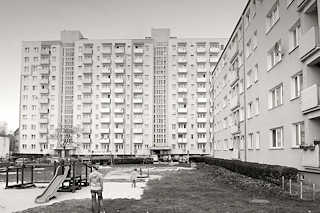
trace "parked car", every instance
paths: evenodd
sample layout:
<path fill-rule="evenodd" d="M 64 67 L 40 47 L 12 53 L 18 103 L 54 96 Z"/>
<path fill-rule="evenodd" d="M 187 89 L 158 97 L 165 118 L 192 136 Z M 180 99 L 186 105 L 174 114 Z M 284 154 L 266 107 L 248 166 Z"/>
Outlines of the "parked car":
<path fill-rule="evenodd" d="M 17 160 L 16 158 L 15 164 L 19 166 L 23 165 L 24 164 L 29 164 L 34 162 L 30 159 L 28 158 L 18 158 Z"/>

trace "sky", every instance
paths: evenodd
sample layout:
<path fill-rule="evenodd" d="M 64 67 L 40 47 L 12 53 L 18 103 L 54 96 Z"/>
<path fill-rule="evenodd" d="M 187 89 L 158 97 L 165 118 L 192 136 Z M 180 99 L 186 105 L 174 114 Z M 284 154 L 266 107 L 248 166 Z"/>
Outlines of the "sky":
<path fill-rule="evenodd" d="M 150 35 L 151 28 L 171 28 L 171 36 L 184 37 L 229 38 L 248 0 L 0 0 L 0 115 L 0 121 L 7 121 L 9 130 L 17 129 L 19 125 L 19 104 L 21 57 L 21 42 L 32 40 L 59 40 L 61 30 L 80 30 L 84 36 L 91 39 L 114 38 L 143 38 Z"/>

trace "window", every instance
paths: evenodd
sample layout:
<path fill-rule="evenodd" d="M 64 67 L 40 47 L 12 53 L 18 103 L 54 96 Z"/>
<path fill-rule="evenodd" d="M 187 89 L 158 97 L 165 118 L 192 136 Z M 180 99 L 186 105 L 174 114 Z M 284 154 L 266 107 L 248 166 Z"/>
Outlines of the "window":
<path fill-rule="evenodd" d="M 259 72 L 258 65 L 257 63 L 254 67 L 253 74 L 253 79 L 255 83 L 258 81 L 258 74 Z"/>
<path fill-rule="evenodd" d="M 277 41 L 279 42 L 276 42 L 274 46 L 268 51 L 267 56 L 268 70 L 272 68 L 274 66 L 281 61 L 282 57 L 281 46 L 281 41 Z"/>
<path fill-rule="evenodd" d="M 247 77 L 246 75 L 247 79 L 246 78 L 247 82 L 247 86 L 246 84 L 247 88 L 250 88 L 251 87 L 253 83 L 252 79 L 253 75 L 252 77 L 253 73 L 252 75 L 252 70 L 249 70 L 247 73 Z"/>
<path fill-rule="evenodd" d="M 254 147 L 254 134 L 253 133 L 249 133 L 248 135 L 249 141 L 248 145 L 248 149 L 253 149 Z"/>
<path fill-rule="evenodd" d="M 242 106 L 239 111 L 239 121 L 243 121 L 244 119 L 244 109 Z"/>
<path fill-rule="evenodd" d="M 253 102 L 249 102 L 251 103 L 248 103 L 248 110 L 247 117 L 250 118 L 254 116 L 254 109 Z"/>
<path fill-rule="evenodd" d="M 292 82 L 291 86 L 292 84 L 292 92 L 291 90 L 292 94 L 292 98 L 300 97 L 303 84 L 303 76 L 302 72 L 299 72 L 299 73 L 293 76 L 291 82 Z"/>
<path fill-rule="evenodd" d="M 266 33 L 270 31 L 274 24 L 278 21 L 280 17 L 279 14 L 279 1 L 276 1 L 276 2 L 272 7 L 270 11 L 268 13 L 266 17 Z"/>
<path fill-rule="evenodd" d="M 25 49 L 26 54 L 27 53 L 29 53 L 29 48 L 27 46 Z"/>
<path fill-rule="evenodd" d="M 255 135 L 255 147 L 256 149 L 260 149 L 260 133 L 258 130 Z"/>
<path fill-rule="evenodd" d="M 269 95 L 269 107 L 270 109 L 278 106 L 282 104 L 283 98 L 282 89 L 283 91 L 283 86 L 281 83 L 280 85 L 270 90 Z"/>
<path fill-rule="evenodd" d="M 304 122 L 301 122 L 293 124 L 294 136 L 294 142 L 293 146 L 295 147 L 299 147 L 300 145 L 304 145 L 305 143 L 305 127 Z"/>
<path fill-rule="evenodd" d="M 271 129 L 271 147 L 274 148 L 279 148 L 283 147 L 283 127 L 278 127 L 280 128 Z"/>
<path fill-rule="evenodd" d="M 259 98 L 256 98 L 255 103 L 255 115 L 258 115 L 260 112 L 260 105 Z"/>
<path fill-rule="evenodd" d="M 289 49 L 290 51 L 294 50 L 297 46 L 299 46 L 301 36 L 300 21 L 298 21 L 298 22 L 294 24 L 294 25 L 289 31 Z"/>

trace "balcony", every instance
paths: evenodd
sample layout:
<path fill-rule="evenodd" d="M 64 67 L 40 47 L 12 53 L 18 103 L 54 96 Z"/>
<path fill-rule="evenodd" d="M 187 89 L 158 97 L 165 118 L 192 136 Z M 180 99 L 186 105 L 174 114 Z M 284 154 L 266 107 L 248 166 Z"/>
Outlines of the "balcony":
<path fill-rule="evenodd" d="M 82 111 L 83 113 L 88 114 L 92 113 L 92 111 L 91 107 L 85 107 L 87 108 L 83 108 Z"/>
<path fill-rule="evenodd" d="M 100 122 L 103 123 L 110 123 L 111 120 L 109 116 L 107 117 L 100 118 Z"/>
<path fill-rule="evenodd" d="M 114 141 L 115 144 L 122 144 L 123 143 L 123 139 L 121 138 L 115 138 Z"/>
<path fill-rule="evenodd" d="M 90 134 L 91 133 L 91 129 L 89 128 L 83 128 L 82 131 L 82 133 L 86 133 Z"/>
<path fill-rule="evenodd" d="M 197 98 L 197 102 L 200 103 L 207 103 L 208 99 L 207 101 L 207 98 Z"/>
<path fill-rule="evenodd" d="M 135 83 L 141 83 L 139 84 L 143 83 L 143 79 L 141 78 L 134 78 L 133 81 Z"/>
<path fill-rule="evenodd" d="M 239 104 L 239 99 L 238 95 L 234 96 L 233 96 L 230 101 L 230 109 L 232 110 L 238 107 L 240 103 Z"/>
<path fill-rule="evenodd" d="M 109 144 L 110 143 L 110 139 L 108 138 L 102 138 L 102 140 L 101 138 L 99 142 L 103 144 Z M 107 133 L 107 135 L 110 131 L 109 128 L 105 128 L 107 129 L 100 129 L 100 133 Z"/>
<path fill-rule="evenodd" d="M 114 113 L 120 114 L 124 113 L 124 109 L 122 108 L 118 108 L 118 107 L 114 109 Z"/>
<path fill-rule="evenodd" d="M 319 94 L 320 94 L 319 90 L 319 86 L 316 84 L 313 85 L 303 90 L 301 93 L 302 100 L 301 109 L 304 114 L 320 109 Z"/>
<path fill-rule="evenodd" d="M 178 73 L 187 73 L 187 69 L 185 68 L 178 68 Z"/>
<path fill-rule="evenodd" d="M 141 118 L 134 118 L 133 121 L 133 123 L 138 124 L 142 124 L 143 123 L 143 119 Z"/>
<path fill-rule="evenodd" d="M 204 88 L 200 87 L 202 88 L 197 88 L 197 92 L 200 93 L 206 93 L 207 92 L 206 88 Z"/>
<path fill-rule="evenodd" d="M 133 128 L 133 134 L 143 134 L 143 129 L 141 128 Z"/>
<path fill-rule="evenodd" d="M 133 72 L 137 74 L 142 74 L 143 72 L 142 68 L 140 69 L 137 68 L 133 69 Z"/>
<path fill-rule="evenodd" d="M 196 112 L 203 113 L 207 112 L 207 108 L 204 107 L 200 107 L 196 110 L 198 111 Z"/>
<path fill-rule="evenodd" d="M 178 133 L 187 133 L 187 128 L 178 128 Z"/>
<path fill-rule="evenodd" d="M 110 107 L 104 107 L 106 108 L 102 108 L 101 107 L 100 112 L 105 113 L 110 113 L 111 111 Z"/>
<path fill-rule="evenodd" d="M 143 98 L 133 98 L 133 103 L 141 103 L 142 105 L 143 102 Z"/>
<path fill-rule="evenodd" d="M 302 166 L 306 167 L 307 168 L 319 168 L 320 165 L 319 146 L 315 146 L 314 150 L 307 149 L 302 151 L 302 157 L 301 162 Z"/>
<path fill-rule="evenodd" d="M 103 64 L 110 64 L 111 62 L 111 58 L 109 57 L 103 57 L 101 61 Z"/>
<path fill-rule="evenodd" d="M 177 123 L 187 123 L 187 118 L 183 117 L 178 117 L 177 121 L 179 122 Z"/>
<path fill-rule="evenodd" d="M 92 88 L 82 88 L 82 93 L 92 93 Z"/>
<path fill-rule="evenodd" d="M 102 82 L 100 83 L 111 83 L 111 78 L 105 77 L 101 77 L 100 81 Z"/>
<path fill-rule="evenodd" d="M 48 134 L 48 129 L 46 128 L 41 128 L 40 130 L 39 128 L 39 133 L 42 134 Z"/>
<path fill-rule="evenodd" d="M 41 58 L 40 60 L 40 64 L 46 65 L 50 63 L 50 62 L 49 58 Z"/>
<path fill-rule="evenodd" d="M 90 138 L 82 138 L 81 141 L 82 144 L 90 144 L 92 142 Z M 90 151 L 88 150 L 87 150 L 88 152 Z M 84 151 L 84 150 L 83 149 L 83 151 Z"/>
<path fill-rule="evenodd" d="M 200 83 L 206 83 L 207 81 L 208 80 L 204 77 L 200 77 L 202 78 L 197 78 L 197 82 Z"/>
<path fill-rule="evenodd" d="M 111 98 L 101 98 L 100 101 L 101 99 L 101 103 L 106 103 L 110 104 L 111 102 Z"/>
<path fill-rule="evenodd" d="M 185 138 L 178 138 L 178 143 L 187 143 L 187 139 Z"/>
<path fill-rule="evenodd" d="M 178 63 L 187 63 L 187 59 L 184 57 L 178 57 L 178 61 L 177 59 Z"/>
<path fill-rule="evenodd" d="M 142 114 L 143 113 L 143 109 L 141 108 L 133 108 L 133 113 L 138 114 Z"/>
<path fill-rule="evenodd" d="M 205 138 L 198 138 L 197 141 L 199 143 L 207 143 L 207 139 Z"/>
<path fill-rule="evenodd" d="M 124 63 L 124 57 L 116 57 L 114 60 L 115 63 L 120 64 Z"/>
<path fill-rule="evenodd" d="M 124 98 L 115 98 L 115 103 L 124 103 Z"/>
<path fill-rule="evenodd" d="M 206 133 L 206 130 L 208 129 L 204 128 L 197 128 L 197 132 L 200 133 Z"/>
<path fill-rule="evenodd" d="M 134 88 L 133 90 L 133 94 L 134 93 L 138 94 L 143 93 L 143 89 L 141 88 Z"/>
<path fill-rule="evenodd" d="M 136 54 L 143 54 L 144 52 L 144 51 L 143 47 L 137 47 L 139 48 L 134 48 L 134 51 L 132 51 Z"/>
<path fill-rule="evenodd" d="M 209 50 L 210 53 L 218 54 L 220 51 L 220 49 L 216 47 L 210 47 Z"/>
<path fill-rule="evenodd" d="M 83 118 L 82 121 L 82 123 L 85 123 L 90 124 L 92 122 L 91 118 Z"/>
<path fill-rule="evenodd" d="M 184 88 L 181 87 L 178 87 L 178 93 L 187 93 L 187 88 L 182 87 Z"/>
<path fill-rule="evenodd" d="M 49 82 L 49 80 L 47 79 L 41 79 L 40 82 L 40 84 L 48 84 Z"/>
<path fill-rule="evenodd" d="M 92 58 L 88 58 L 86 56 L 83 60 L 83 64 L 92 64 L 93 62 Z"/>
<path fill-rule="evenodd" d="M 123 84 L 124 82 L 123 78 L 115 78 L 114 81 L 114 83 L 119 84 Z"/>
<path fill-rule="evenodd" d="M 40 104 L 48 104 L 49 103 L 49 99 L 47 98 L 40 98 L 39 101 Z"/>
<path fill-rule="evenodd" d="M 207 118 L 197 118 L 197 122 L 200 123 L 206 123 L 207 122 Z"/>
<path fill-rule="evenodd" d="M 101 52 L 104 54 L 111 54 L 112 52 L 112 47 L 110 46 L 104 46 L 103 48 L 102 46 Z"/>
<path fill-rule="evenodd" d="M 49 55 L 50 53 L 50 48 L 41 48 L 40 53 L 42 55 Z"/>
<path fill-rule="evenodd" d="M 91 84 L 92 83 L 92 79 L 90 78 L 85 78 L 81 81 L 85 84 Z"/>
<path fill-rule="evenodd" d="M 43 68 L 39 70 L 39 74 L 42 75 L 48 75 L 49 73 L 49 69 Z"/>
<path fill-rule="evenodd" d="M 186 53 L 187 52 L 187 48 L 185 47 L 178 47 L 177 50 L 178 53 Z"/>
<path fill-rule="evenodd" d="M 199 73 L 206 73 L 207 71 L 207 69 L 203 68 L 198 68 L 197 71 Z"/>
<path fill-rule="evenodd" d="M 93 53 L 93 49 L 91 48 L 87 48 L 89 47 L 83 49 L 83 54 L 89 55 L 87 54 L 92 55 Z"/>
<path fill-rule="evenodd" d="M 217 63 L 219 58 L 217 57 L 210 57 L 209 60 L 210 63 Z"/>
<path fill-rule="evenodd" d="M 48 94 L 50 92 L 48 91 L 50 90 L 41 88 L 40 90 L 40 94 Z"/>
<path fill-rule="evenodd" d="M 320 58 L 320 53 L 319 48 L 320 50 L 319 33 L 319 28 L 316 26 L 312 27 L 307 31 L 307 32 L 302 35 L 300 43 L 299 48 L 300 57 L 301 61 L 305 61 L 305 60 L 309 59 L 307 65 L 311 65 L 317 63 Z"/>
<path fill-rule="evenodd" d="M 185 77 L 178 77 L 178 82 L 185 83 L 189 82 L 187 81 L 189 80 Z"/>
<path fill-rule="evenodd" d="M 139 144 L 143 143 L 143 137 L 139 136 L 140 135 L 135 135 L 133 138 L 133 143 L 135 144 Z"/>
<path fill-rule="evenodd" d="M 204 47 L 197 47 L 197 53 L 205 53 L 206 52 L 206 48 Z"/>
<path fill-rule="evenodd" d="M 197 57 L 197 63 L 206 63 L 207 62 L 207 58 L 203 57 Z"/>
<path fill-rule="evenodd" d="M 124 68 L 116 68 L 114 71 L 114 73 L 120 74 L 124 73 Z"/>
<path fill-rule="evenodd" d="M 239 133 L 239 129 L 240 131 L 239 126 L 240 125 L 237 125 L 233 124 L 230 129 L 231 134 L 235 134 Z"/>
<path fill-rule="evenodd" d="M 186 103 L 187 102 L 187 98 L 178 98 L 178 103 Z"/>
<path fill-rule="evenodd" d="M 114 131 L 114 133 L 123 133 L 124 131 L 124 129 L 122 128 L 115 128 Z"/>
<path fill-rule="evenodd" d="M 123 123 L 124 122 L 124 118 L 122 117 L 117 117 L 113 119 L 114 123 Z"/>
<path fill-rule="evenodd" d="M 178 113 L 187 113 L 187 108 L 182 108 L 180 107 L 177 109 Z"/>
<path fill-rule="evenodd" d="M 124 88 L 122 87 L 120 88 L 116 88 L 115 87 L 114 92 L 119 94 L 120 92 L 120 94 L 123 93 L 124 93 Z"/>
<path fill-rule="evenodd" d="M 119 46 L 115 48 L 115 53 L 120 54 L 124 54 L 125 52 L 125 48 L 123 47 L 119 47 Z"/>
<path fill-rule="evenodd" d="M 101 92 L 104 93 L 111 93 L 111 88 L 109 87 L 103 87 L 102 89 L 101 87 Z"/>
<path fill-rule="evenodd" d="M 40 118 L 39 121 L 40 124 L 47 124 L 48 122 L 48 118 Z"/>
<path fill-rule="evenodd" d="M 233 70 L 235 71 L 231 71 L 229 75 L 230 83 L 231 86 L 236 82 L 239 80 L 238 70 Z"/>
<path fill-rule="evenodd" d="M 141 57 L 135 57 L 134 59 L 134 63 L 143 63 L 143 58 Z"/>
<path fill-rule="evenodd" d="M 41 108 L 39 112 L 41 113 L 39 114 L 45 114 L 49 113 L 49 108 Z"/>

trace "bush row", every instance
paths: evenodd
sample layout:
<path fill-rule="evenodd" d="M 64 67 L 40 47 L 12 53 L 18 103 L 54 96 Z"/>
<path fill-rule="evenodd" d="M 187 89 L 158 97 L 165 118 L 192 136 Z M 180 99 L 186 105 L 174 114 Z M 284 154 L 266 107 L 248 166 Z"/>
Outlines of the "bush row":
<path fill-rule="evenodd" d="M 246 162 L 238 160 L 231 160 L 223 159 L 208 157 L 190 157 L 190 161 L 195 162 L 203 162 L 212 165 L 220 166 L 232 171 L 254 178 L 260 179 L 280 185 L 282 176 L 283 176 L 287 179 L 297 180 L 296 179 L 299 171 L 297 169 L 290 167 L 275 165 L 262 164 L 251 162 Z"/>
<path fill-rule="evenodd" d="M 114 158 L 113 161 L 114 164 L 153 164 L 153 159 L 151 158 L 141 158 L 137 157 L 139 158 Z M 108 164 L 112 163 L 110 158 L 106 158 L 104 159 L 92 159 L 93 163 Z"/>

